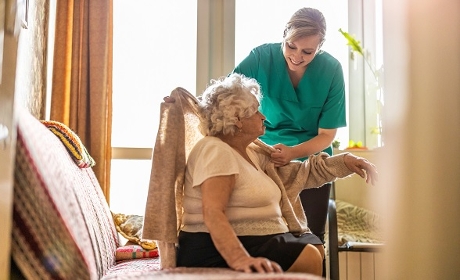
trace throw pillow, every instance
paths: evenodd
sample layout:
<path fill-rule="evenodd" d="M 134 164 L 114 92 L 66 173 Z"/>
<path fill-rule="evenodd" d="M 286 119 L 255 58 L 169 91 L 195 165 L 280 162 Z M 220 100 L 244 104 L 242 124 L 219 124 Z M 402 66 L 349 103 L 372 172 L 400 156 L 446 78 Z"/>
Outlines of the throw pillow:
<path fill-rule="evenodd" d="M 41 120 L 41 123 L 44 125 L 59 138 L 69 153 L 72 158 L 75 162 L 80 168 L 85 168 L 92 167 L 96 164 L 94 160 L 90 155 L 77 134 L 73 131 L 66 125 L 62 123 L 56 121 L 48 120 Z"/>
<path fill-rule="evenodd" d="M 143 216 L 135 215 L 128 215 L 119 213 L 119 214 L 112 213 L 113 218 L 117 231 L 125 238 L 129 241 L 139 245 L 144 249 L 148 250 L 152 250 L 157 247 L 156 242 L 152 240 L 142 239 Z"/>
<path fill-rule="evenodd" d="M 137 245 L 126 245 L 121 247 L 117 248 L 116 253 L 116 261 L 129 260 L 129 259 L 150 258 L 156 258 L 159 256 L 158 251 L 158 249 L 156 248 L 152 250 L 147 250 L 142 247 L 143 246 Z"/>

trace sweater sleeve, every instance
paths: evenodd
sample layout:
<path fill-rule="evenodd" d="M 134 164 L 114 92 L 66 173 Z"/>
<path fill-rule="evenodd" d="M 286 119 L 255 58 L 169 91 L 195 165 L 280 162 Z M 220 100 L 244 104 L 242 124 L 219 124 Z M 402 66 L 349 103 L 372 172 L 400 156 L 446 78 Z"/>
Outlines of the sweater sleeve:
<path fill-rule="evenodd" d="M 308 176 L 307 176 L 304 188 L 310 188 L 319 187 L 326 183 L 334 181 L 339 178 L 344 178 L 354 173 L 346 167 L 344 160 L 344 156 L 348 153 L 342 153 L 334 156 L 330 156 L 324 152 L 319 154 L 310 156 L 307 161 L 303 163 L 304 167 L 307 171 Z"/>
<path fill-rule="evenodd" d="M 297 195 L 304 189 L 320 187 L 326 183 L 332 182 L 339 178 L 344 178 L 354 173 L 346 167 L 343 158 L 348 153 L 342 153 L 334 156 L 330 156 L 326 153 L 318 153 L 320 154 L 310 156 L 307 161 L 299 162 L 292 162 L 287 165 L 278 168 L 277 172 L 282 180 L 285 187 L 293 195 Z"/>
<path fill-rule="evenodd" d="M 281 207 L 283 215 L 288 225 L 290 232 L 298 234 L 309 232 L 307 219 L 300 201 L 298 198 L 300 192 L 304 189 L 322 187 L 326 182 L 331 182 L 339 178 L 345 177 L 353 173 L 346 167 L 343 158 L 346 154 L 339 154 L 331 157 L 325 153 L 321 153 L 317 155 L 310 156 L 308 160 L 303 162 L 294 161 L 282 167 L 276 168 L 272 164 L 268 164 L 266 170 L 268 175 L 275 181 L 282 191 L 282 200 Z"/>

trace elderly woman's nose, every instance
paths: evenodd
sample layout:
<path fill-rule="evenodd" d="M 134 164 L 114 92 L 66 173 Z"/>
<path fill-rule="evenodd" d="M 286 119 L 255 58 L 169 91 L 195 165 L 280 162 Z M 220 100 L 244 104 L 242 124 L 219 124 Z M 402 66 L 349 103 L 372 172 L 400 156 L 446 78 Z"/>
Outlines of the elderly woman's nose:
<path fill-rule="evenodd" d="M 263 115 L 259 110 L 258 112 L 259 114 L 264 121 L 266 119 L 265 115 Z"/>

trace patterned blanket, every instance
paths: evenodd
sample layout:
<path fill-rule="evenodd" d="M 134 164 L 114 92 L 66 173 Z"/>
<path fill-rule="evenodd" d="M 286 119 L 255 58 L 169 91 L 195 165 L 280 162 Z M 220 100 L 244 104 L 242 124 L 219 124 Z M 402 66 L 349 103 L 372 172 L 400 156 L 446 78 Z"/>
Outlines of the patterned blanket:
<path fill-rule="evenodd" d="M 41 120 L 42 125 L 43 124 L 60 139 L 63 144 L 78 167 L 83 168 L 94 167 L 95 163 L 94 159 L 92 158 L 76 133 L 72 131 L 69 127 L 62 123 L 55 121 L 51 121 Z"/>
<path fill-rule="evenodd" d="M 337 218 L 338 236 L 339 246 L 349 242 L 376 243 L 384 243 L 382 227 L 382 218 L 376 213 L 367 209 L 362 208 L 344 201 L 336 200 Z"/>

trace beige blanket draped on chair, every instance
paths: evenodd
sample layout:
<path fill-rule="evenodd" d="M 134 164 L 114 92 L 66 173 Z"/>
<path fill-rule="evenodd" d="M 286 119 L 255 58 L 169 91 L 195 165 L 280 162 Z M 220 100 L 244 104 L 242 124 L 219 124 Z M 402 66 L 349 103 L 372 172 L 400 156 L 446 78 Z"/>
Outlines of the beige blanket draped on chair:
<path fill-rule="evenodd" d="M 197 141 L 203 137 L 198 128 L 199 123 L 198 110 L 198 100 L 183 88 L 177 88 L 169 95 L 175 99 L 174 103 L 162 102 L 160 112 L 160 123 L 153 153 L 151 174 L 145 213 L 143 232 L 142 238 L 156 240 L 159 248 L 162 268 L 176 267 L 176 252 L 175 248 L 182 217 L 182 196 L 186 161 L 189 153 Z M 308 162 L 294 162 L 276 169 L 272 163 L 267 166 L 266 173 L 277 183 L 283 195 L 280 204 L 283 216 L 287 223 L 290 231 L 296 234 L 309 232 L 306 218 L 298 194 L 304 189 L 322 186 L 324 183 L 348 176 L 353 173 L 345 166 L 343 159 L 344 153 L 330 157 L 324 153 L 319 156 L 309 158 Z M 268 157 L 274 149 L 257 139 L 250 147 L 262 155 Z"/>

